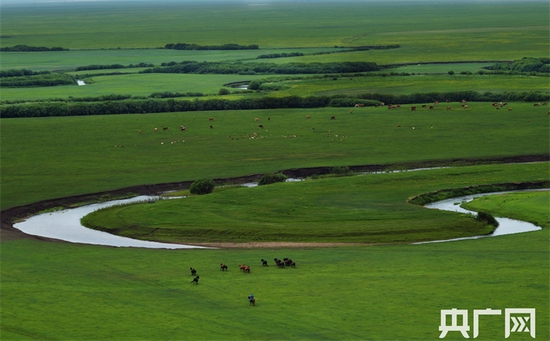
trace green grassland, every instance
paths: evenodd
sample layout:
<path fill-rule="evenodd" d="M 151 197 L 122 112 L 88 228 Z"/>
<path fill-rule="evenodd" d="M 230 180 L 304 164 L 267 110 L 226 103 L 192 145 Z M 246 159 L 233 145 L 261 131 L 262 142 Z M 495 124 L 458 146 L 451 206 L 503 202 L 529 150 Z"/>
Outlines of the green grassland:
<path fill-rule="evenodd" d="M 412 114 L 407 106 L 391 111 L 383 107 L 359 108 L 350 114 L 348 108 L 295 109 L 171 113 L 1 120 L 2 208 L 68 195 L 90 193 L 142 184 L 191 180 L 207 177 L 216 178 L 258 174 L 299 167 L 381 164 L 430 160 L 448 160 L 458 158 L 479 158 L 542 154 L 549 154 L 549 123 L 546 107 L 535 107 L 526 103 L 511 103 L 512 111 L 496 110 L 488 103 L 470 103 L 469 108 L 446 110 L 444 104 L 433 110 L 420 108 Z M 184 132 L 178 130 L 182 124 L 188 129 Z"/>
<path fill-rule="evenodd" d="M 256 79 L 268 79 L 265 83 L 281 85 L 282 89 L 268 94 L 276 97 L 291 96 L 329 96 L 340 94 L 355 96 L 366 93 L 399 94 L 470 91 L 499 93 L 512 92 L 546 91 L 549 79 L 545 77 L 513 75 L 435 75 L 342 77 L 337 79 L 302 76 L 301 79 L 281 80 L 267 76 L 253 75 L 228 75 L 168 74 L 132 74 L 89 77 L 90 83 L 84 86 L 72 85 L 26 88 L 2 88 L 2 98 L 12 100 L 43 100 L 74 97 L 78 98 L 117 94 L 137 96 L 148 96 L 156 92 L 199 92 L 209 95 L 216 95 L 224 84 L 232 82 L 245 82 Z M 256 97 L 259 95 L 251 93 L 247 95 Z M 240 98 L 244 94 L 237 94 L 235 98 Z M 129 72 L 123 69 L 119 72 Z M 301 77 L 297 75 L 292 78 Z"/>
<path fill-rule="evenodd" d="M 222 191 L 207 195 L 177 199 L 112 207 L 91 213 L 82 220 L 85 226 L 96 228 L 132 238 L 162 241 L 195 243 L 202 242 L 325 242 L 395 243 L 456 238 L 489 233 L 493 228 L 466 215 L 425 209 L 407 202 L 407 198 L 444 188 L 449 189 L 491 183 L 534 181 L 545 181 L 548 177 L 548 163 L 538 164 L 478 166 L 385 174 L 381 174 L 312 180 Z M 532 207 L 535 212 L 542 210 L 540 205 Z"/>
<path fill-rule="evenodd" d="M 501 215 L 533 221 L 545 228 L 531 233 L 447 243 L 333 247 L 161 250 L 104 247 L 28 239 L 2 239 L 0 246 L 0 340 L 437 340 L 442 309 L 468 309 L 471 329 L 473 309 L 536 308 L 536 339 L 550 339 L 548 194 L 531 194 L 476 201 L 471 204 Z M 355 95 L 371 91 L 392 94 L 469 90 L 498 92 L 548 91 L 548 78 L 504 75 L 458 75 L 463 71 L 476 72 L 489 61 L 549 56 L 550 40 L 547 1 L 487 2 L 292 2 L 224 3 L 78 1 L 35 4 L 1 4 L 0 47 L 23 45 L 70 48 L 66 52 L 1 53 L 0 70 L 22 69 L 70 72 L 80 65 L 103 64 L 161 63 L 170 61 L 315 62 L 369 61 L 384 64 L 416 63 L 385 71 L 443 73 L 439 75 L 384 77 L 340 77 L 336 80 L 303 80 L 282 84 L 290 87 L 267 95 Z M 550 154 L 548 107 L 516 102 L 496 111 L 489 103 L 469 103 L 465 110 L 456 101 L 448 111 L 443 104 L 431 111 L 420 107 L 412 113 L 408 105 L 396 110 L 378 108 L 339 108 L 224 111 L 12 119 L 0 119 L 1 209 L 79 194 L 94 193 L 137 185 L 260 174 L 293 168 L 475 159 Z M 356 217 L 370 222 L 371 232 L 384 227 L 385 242 L 408 242 L 407 237 L 390 238 L 391 230 L 421 235 L 423 226 L 432 230 L 423 240 L 459 233 L 453 227 L 483 232 L 484 228 L 465 215 L 428 210 L 405 202 L 410 196 L 450 187 L 549 178 L 548 162 L 518 165 L 492 165 L 320 180 L 221 191 L 188 200 L 157 202 L 149 208 L 186 204 L 203 217 L 178 210 L 179 217 L 214 229 L 233 224 L 236 232 L 251 224 L 257 229 L 240 241 L 273 239 L 261 225 L 277 225 L 277 214 L 290 217 L 277 231 L 292 234 L 291 227 L 306 230 L 304 221 L 315 221 L 311 228 L 317 237 L 295 236 L 280 240 L 319 240 L 324 231 L 338 232 L 339 221 L 329 221 L 331 211 L 349 231 L 357 232 Z M 239 75 L 141 75 L 130 69 L 117 69 L 135 74 L 119 76 L 94 76 L 92 85 L 0 90 L 0 100 L 90 97 L 114 93 L 146 96 L 159 91 L 216 93 L 225 82 L 260 77 Z M 208 45 L 231 44 L 259 44 L 259 51 L 181 51 L 158 49 L 166 44 L 180 42 Z M 478 341 L 504 339 L 504 317 L 482 316 Z M 398 49 L 322 54 L 316 52 L 343 51 L 335 46 L 387 45 L 400 44 Z M 303 57 L 254 60 L 259 54 L 303 51 Z M 277 269 L 272 258 L 290 257 L 298 264 L 296 269 Z M 311 216 L 296 189 L 308 194 L 310 209 L 335 226 Z M 200 285 L 191 285 L 190 266 L 199 270 Z M 510 340 L 532 340 L 528 333 L 512 333 Z M 238 272 L 238 263 L 252 265 L 251 274 Z M 241 203 L 241 210 L 229 211 L 227 200 Z M 449 332 L 446 340 L 464 340 L 460 332 Z M 254 292 L 258 306 L 249 307 L 246 296 Z M 422 62 L 457 62 L 475 63 L 415 65 Z M 227 263 L 230 272 L 219 272 L 219 263 Z M 266 96 L 263 92 L 226 97 Z M 262 257 L 270 262 L 270 267 L 260 267 Z M 141 211 L 124 220 L 137 219 Z M 339 236 L 336 241 L 353 241 Z"/>
<path fill-rule="evenodd" d="M 536 308 L 536 339 L 545 340 L 549 337 L 548 291 L 549 287 L 548 228 L 537 232 L 459 242 L 396 246 L 287 249 L 283 248 L 224 250 L 159 250 L 127 249 L 22 240 L 2 243 L 2 340 L 60 339 L 65 340 L 279 340 L 438 340 L 441 309 L 468 309 L 470 329 L 474 309 L 501 309 L 503 315 L 480 317 L 479 340 L 504 340 L 504 309 L 516 307 Z M 296 262 L 297 268 L 277 269 L 272 258 L 288 257 Z M 197 269 L 200 279 L 198 286 L 191 285 L 190 267 Z M 529 333 L 512 333 L 510 340 L 531 340 Z M 448 332 L 445 340 L 464 340 L 460 332 Z M 240 273 L 238 263 L 251 265 L 251 274 Z M 252 292 L 257 298 L 256 307 L 250 307 L 246 299 Z M 219 263 L 228 264 L 229 272 L 219 271 Z M 261 258 L 269 260 L 269 267 L 261 267 Z"/>
<path fill-rule="evenodd" d="M 530 222 L 539 226 L 546 227 L 550 227 L 550 221 L 548 211 L 550 204 L 550 194 L 546 191 L 541 192 L 532 192 L 508 194 L 503 194 L 478 198 L 471 202 L 462 205 L 466 208 L 477 211 L 484 210 L 490 212 L 496 216 L 502 216 Z"/>
<path fill-rule="evenodd" d="M 157 92 L 198 92 L 215 96 L 225 83 L 255 80 L 262 77 L 251 75 L 208 75 L 186 74 L 127 74 L 125 75 L 92 76 L 86 86 L 70 85 L 65 86 L 45 87 L 27 88 L 8 88 L 2 89 L 3 99 L 18 100 L 44 100 L 60 98 L 65 99 L 72 97 L 78 98 L 91 97 L 114 94 L 119 95 L 148 96 Z M 123 68 L 120 72 L 125 72 Z"/>
<path fill-rule="evenodd" d="M 549 77 L 498 75 L 446 75 L 430 75 L 396 76 L 380 77 L 342 77 L 335 80 L 330 78 L 318 79 L 308 79 L 280 82 L 288 87 L 276 93 L 277 96 L 297 95 L 302 96 L 322 95 L 329 96 L 339 94 L 343 94 L 351 97 L 366 93 L 378 93 L 399 95 L 404 94 L 440 92 L 476 91 L 481 93 L 486 92 L 502 93 L 509 92 L 547 91 L 548 87 Z M 451 70 L 452 66 L 447 66 Z"/>
<path fill-rule="evenodd" d="M 320 47 L 400 44 L 405 47 L 396 54 L 392 51 L 370 51 L 365 53 L 374 57 L 367 60 L 379 62 L 472 60 L 487 59 L 516 59 L 526 56 L 537 56 L 548 49 L 548 37 L 547 22 L 548 4 L 544 2 L 516 2 L 493 4 L 471 3 L 467 6 L 453 2 L 419 4 L 415 3 L 335 3 L 329 4 L 287 3 L 267 4 L 261 6 L 226 4 L 209 8 L 185 3 L 140 3 L 134 5 L 130 15 L 124 4 L 115 2 L 107 4 L 87 3 L 66 5 L 57 3 L 29 6 L 22 11 L 19 7 L 4 5 L 1 26 L 3 36 L 9 36 L 1 41 L 2 47 L 23 44 L 34 46 L 59 46 L 75 49 L 126 48 L 154 48 L 177 42 L 199 43 L 213 45 L 226 43 L 257 44 L 262 48 L 277 47 Z M 86 17 L 76 15 L 81 11 L 86 11 Z"/>

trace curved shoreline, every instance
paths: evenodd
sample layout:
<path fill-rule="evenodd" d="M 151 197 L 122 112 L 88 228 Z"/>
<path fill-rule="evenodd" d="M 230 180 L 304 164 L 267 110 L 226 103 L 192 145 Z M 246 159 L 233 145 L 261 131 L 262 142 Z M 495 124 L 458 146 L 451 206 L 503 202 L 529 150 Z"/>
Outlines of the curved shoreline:
<path fill-rule="evenodd" d="M 41 240 L 58 241 L 59 240 L 29 235 L 15 228 L 14 224 L 19 220 L 27 218 L 40 212 L 57 208 L 69 208 L 84 203 L 94 203 L 104 201 L 99 199 L 108 198 L 112 200 L 118 198 L 141 195 L 157 195 L 172 190 L 188 189 L 193 181 L 134 186 L 110 191 L 46 200 L 26 205 L 9 208 L 0 212 L 1 223 L 0 228 L 0 241 L 13 239 L 30 238 Z M 492 164 L 538 162 L 550 162 L 550 155 L 528 155 L 503 158 L 479 159 L 458 159 L 438 161 L 436 160 L 420 162 L 350 166 L 350 170 L 357 172 L 378 172 L 390 169 L 405 169 L 444 167 L 461 166 L 480 164 Z M 299 168 L 280 171 L 289 177 L 303 178 L 317 174 L 329 174 L 331 167 L 317 167 L 313 168 Z M 242 184 L 257 181 L 261 178 L 262 174 L 255 174 L 240 177 L 215 179 L 216 184 Z M 230 243 L 203 243 L 204 246 L 227 245 L 222 247 L 232 247 Z M 311 246 L 316 243 L 307 243 Z M 304 243 L 296 243 L 300 246 Z M 339 243 L 327 243 L 333 245 Z"/>

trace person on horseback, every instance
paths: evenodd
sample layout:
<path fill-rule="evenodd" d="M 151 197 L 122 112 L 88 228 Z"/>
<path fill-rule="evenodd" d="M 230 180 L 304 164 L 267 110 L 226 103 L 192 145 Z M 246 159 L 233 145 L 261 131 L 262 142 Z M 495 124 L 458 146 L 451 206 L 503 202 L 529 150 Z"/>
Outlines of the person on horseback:
<path fill-rule="evenodd" d="M 248 296 L 249 301 L 251 305 L 255 305 L 255 299 L 254 294 L 252 294 Z"/>

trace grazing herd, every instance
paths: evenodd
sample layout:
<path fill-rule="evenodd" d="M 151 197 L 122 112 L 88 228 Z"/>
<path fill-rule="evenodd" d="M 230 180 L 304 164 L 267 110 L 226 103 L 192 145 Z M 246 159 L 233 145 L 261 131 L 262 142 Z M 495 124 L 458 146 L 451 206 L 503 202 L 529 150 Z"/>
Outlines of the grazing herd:
<path fill-rule="evenodd" d="M 296 268 L 296 263 L 289 258 L 283 258 L 283 260 L 279 260 L 278 258 L 274 258 L 275 265 L 279 268 Z M 196 269 L 190 266 L 190 273 L 193 278 L 191 282 L 192 285 L 198 285 L 200 277 L 197 273 Z M 239 264 L 239 268 L 241 272 L 249 274 L 251 273 L 251 266 L 244 264 Z M 247 297 L 251 305 L 255 306 L 255 298 L 253 294 L 252 294 Z M 220 263 L 220 271 L 224 272 L 228 271 L 228 267 L 225 263 Z M 269 265 L 267 260 L 261 258 L 261 263 L 262 267 L 268 267 Z"/>
<path fill-rule="evenodd" d="M 256 123 L 257 131 L 249 133 L 245 135 L 241 134 L 237 135 L 226 135 L 231 140 L 239 140 L 243 139 L 254 140 L 261 140 L 269 137 L 268 134 L 270 126 L 268 122 L 261 124 L 262 118 L 258 117 L 254 117 L 252 121 Z M 412 112 L 427 110 L 434 110 L 440 105 L 439 100 L 432 103 L 408 106 L 408 109 Z M 513 111 L 512 107 L 508 107 L 508 102 L 495 102 L 491 105 L 497 110 L 504 108 L 509 112 Z M 331 130 L 328 130 L 326 137 L 330 138 L 334 141 L 343 141 L 348 137 L 344 135 L 331 134 Z M 398 109 L 402 108 L 402 104 L 387 104 L 383 102 L 379 102 L 375 107 L 387 107 L 387 109 Z M 441 102 L 447 104 L 441 108 L 448 111 L 453 109 L 450 99 Z M 284 139 L 300 137 L 303 135 L 289 134 L 283 134 L 279 136 Z M 162 130 L 156 127 L 153 128 L 153 132 L 166 131 L 170 130 L 168 126 L 162 126 Z M 469 109 L 466 99 L 459 102 L 462 109 Z M 533 107 L 546 106 L 548 102 L 538 102 L 533 104 Z M 178 129 L 182 132 L 189 131 L 185 125 L 180 125 Z M 363 108 L 367 106 L 362 103 L 356 103 L 353 108 Z M 325 119 L 336 120 L 336 115 L 326 116 Z M 175 144 L 179 142 L 187 142 L 184 140 L 173 140 L 170 144 Z M 304 116 L 306 120 L 312 119 L 312 115 L 308 114 Z M 207 120 L 211 123 L 214 121 L 214 117 L 208 117 Z M 311 132 L 319 131 L 315 127 L 311 127 Z M 214 129 L 214 125 L 209 123 L 209 129 Z M 266 120 L 271 122 L 271 117 L 267 117 Z M 124 145 L 115 145 L 115 147 L 124 147 Z M 139 134 L 142 134 L 144 130 L 139 130 Z M 353 115 L 353 109 L 348 112 Z M 165 142 L 161 142 L 163 145 Z M 399 123 L 397 126 L 400 127 Z"/>

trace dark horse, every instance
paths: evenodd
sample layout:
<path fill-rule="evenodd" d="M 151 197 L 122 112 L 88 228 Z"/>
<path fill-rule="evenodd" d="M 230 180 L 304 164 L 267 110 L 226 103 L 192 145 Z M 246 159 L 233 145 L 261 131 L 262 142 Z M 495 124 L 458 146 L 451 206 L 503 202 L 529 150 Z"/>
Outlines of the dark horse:
<path fill-rule="evenodd" d="M 200 277 L 198 276 L 197 276 L 190 282 L 194 285 L 198 285 L 198 282 Z"/>
<path fill-rule="evenodd" d="M 227 265 L 226 265 L 222 263 L 220 265 L 220 270 L 222 271 L 226 271 L 228 269 Z"/>

